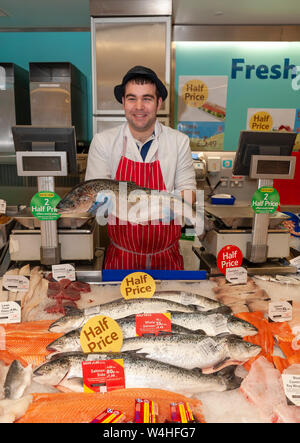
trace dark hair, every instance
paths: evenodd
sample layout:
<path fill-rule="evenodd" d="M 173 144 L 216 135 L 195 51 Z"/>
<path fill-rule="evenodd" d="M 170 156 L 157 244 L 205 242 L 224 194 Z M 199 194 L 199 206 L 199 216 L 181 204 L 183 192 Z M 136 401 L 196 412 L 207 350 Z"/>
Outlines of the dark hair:
<path fill-rule="evenodd" d="M 151 84 L 155 85 L 155 89 L 157 100 L 161 97 L 161 96 L 157 87 L 154 81 L 145 76 L 139 75 L 136 76 L 128 80 L 125 85 L 124 89 L 123 96 L 125 95 L 125 91 L 127 83 L 132 82 L 142 85 L 143 84 Z"/>

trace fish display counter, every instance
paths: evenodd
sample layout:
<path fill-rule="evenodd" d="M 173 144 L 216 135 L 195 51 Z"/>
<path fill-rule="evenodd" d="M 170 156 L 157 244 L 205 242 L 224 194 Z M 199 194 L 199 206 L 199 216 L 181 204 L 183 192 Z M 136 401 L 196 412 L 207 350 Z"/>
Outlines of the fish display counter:
<path fill-rule="evenodd" d="M 223 422 L 242 423 L 300 422 L 298 383 L 300 364 L 299 332 L 300 328 L 300 280 L 298 275 L 273 277 L 260 275 L 248 277 L 247 282 L 242 284 L 231 284 L 221 276 L 208 279 L 184 281 L 167 279 L 155 280 L 155 290 L 152 297 L 127 299 L 123 298 L 120 281 L 93 281 L 83 273 L 77 273 L 75 280 L 66 278 L 58 279 L 38 266 L 26 265 L 9 269 L 0 280 L 0 422 L 31 423 L 44 422 L 99 423 L 103 420 L 121 422 L 176 423 L 180 422 L 207 423 Z M 99 352 L 83 352 L 81 330 L 100 315 L 115 322 L 122 334 L 121 350 L 117 352 L 105 352 L 105 341 L 101 335 L 107 328 L 106 320 L 88 329 L 87 336 L 93 336 Z M 28 278 L 29 286 L 18 291 L 13 288 L 13 280 L 22 280 Z M 147 326 L 160 325 L 156 332 L 145 333 L 146 322 L 141 323 L 144 316 L 148 319 Z M 91 368 L 100 371 L 97 379 L 91 378 Z M 14 315 L 20 315 L 19 321 L 12 321 Z M 16 303 L 19 309 L 12 310 L 12 303 Z"/>

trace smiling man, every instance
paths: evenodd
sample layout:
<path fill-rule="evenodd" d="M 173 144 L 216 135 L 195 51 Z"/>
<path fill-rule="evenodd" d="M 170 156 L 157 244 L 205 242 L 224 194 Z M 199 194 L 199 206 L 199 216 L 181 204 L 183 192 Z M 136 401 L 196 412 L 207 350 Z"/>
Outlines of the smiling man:
<path fill-rule="evenodd" d="M 120 126 L 107 130 L 95 135 L 90 146 L 85 180 L 100 178 L 111 178 L 117 180 L 133 182 L 140 186 L 158 190 L 165 190 L 169 192 L 180 191 L 189 202 L 194 200 L 196 187 L 194 167 L 188 137 L 182 133 L 159 123 L 157 119 L 157 113 L 168 94 L 167 89 L 154 71 L 149 68 L 141 66 L 135 66 L 124 76 L 121 84 L 116 86 L 114 90 L 115 97 L 123 106 L 127 122 Z M 105 269 L 157 269 L 178 270 L 183 269 L 183 259 L 179 250 L 179 240 L 181 233 L 181 226 L 176 224 L 172 221 L 167 225 L 162 223 L 152 224 L 122 224 L 117 220 L 116 224 L 107 227 L 111 242 L 106 253 L 105 264 Z"/>

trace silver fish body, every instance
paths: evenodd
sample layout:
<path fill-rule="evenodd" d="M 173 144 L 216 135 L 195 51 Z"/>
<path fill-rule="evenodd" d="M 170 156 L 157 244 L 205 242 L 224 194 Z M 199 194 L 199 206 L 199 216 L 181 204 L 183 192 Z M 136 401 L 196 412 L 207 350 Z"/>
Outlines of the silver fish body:
<path fill-rule="evenodd" d="M 203 335 L 192 334 L 184 335 L 175 334 L 171 335 L 148 337 L 139 337 L 124 339 L 121 352 L 132 351 L 143 354 L 147 358 L 187 369 L 201 368 L 199 369 L 212 368 L 216 368 L 227 360 L 233 361 L 236 364 L 248 361 L 248 359 L 257 355 L 261 352 L 261 347 L 233 336 L 221 337 L 210 337 Z"/>
<path fill-rule="evenodd" d="M 204 216 L 203 205 L 197 209 L 184 200 L 181 195 L 173 194 L 163 191 L 158 191 L 147 188 L 140 187 L 132 182 L 127 182 L 108 179 L 93 179 L 81 183 L 76 186 L 64 196 L 57 206 L 58 213 L 63 214 L 74 214 L 90 212 L 96 213 L 97 219 L 100 224 L 107 222 L 106 212 L 118 218 L 124 222 L 137 223 L 141 223 L 158 220 L 167 222 L 174 218 L 178 224 L 182 225 L 186 219 L 190 225 L 194 226 L 196 232 L 199 236 L 203 232 Z"/>
<path fill-rule="evenodd" d="M 188 370 L 138 356 L 139 355 L 128 353 L 112 353 L 90 354 L 72 353 L 52 360 L 42 365 L 34 371 L 34 380 L 41 384 L 58 385 L 72 379 L 78 380 L 82 379 L 82 362 L 87 360 L 100 360 L 123 359 L 124 363 L 125 384 L 126 388 L 144 388 L 163 389 L 188 395 L 211 391 L 217 391 L 221 392 L 227 390 L 235 389 L 240 386 L 241 379 L 234 376 L 234 368 L 230 367 L 213 374 L 203 374 L 198 369 Z"/>
<path fill-rule="evenodd" d="M 66 333 L 49 344 L 46 348 L 48 351 L 63 352 L 73 352 L 82 350 L 80 342 L 80 338 L 81 328 Z M 131 317 L 127 317 L 117 320 L 117 322 L 120 327 L 122 331 L 123 340 L 129 338 L 136 337 L 136 322 L 135 315 Z M 189 333 L 194 334 L 194 331 L 191 331 L 186 328 L 176 325 L 171 326 L 172 333 L 181 334 L 187 334 Z M 52 353 L 48 356 L 51 358 Z"/>
<path fill-rule="evenodd" d="M 22 397 L 26 388 L 30 385 L 32 377 L 32 368 L 29 364 L 25 369 L 18 360 L 14 360 L 11 364 L 7 373 L 6 378 L 4 384 L 4 392 L 5 398 L 10 399 L 14 399 L 14 400 L 18 399 Z"/>
<path fill-rule="evenodd" d="M 195 307 L 183 305 L 178 303 L 166 300 L 139 298 L 141 299 L 119 300 L 90 308 L 73 312 L 69 315 L 66 315 L 58 319 L 51 324 L 48 331 L 55 332 L 63 332 L 65 333 L 75 329 L 81 328 L 89 319 L 96 315 L 104 315 L 112 318 L 116 320 L 133 315 L 143 313 L 163 313 L 172 311 L 173 312 L 179 311 L 180 312 L 190 313 L 195 312 Z"/>
<path fill-rule="evenodd" d="M 216 312 L 220 310 L 225 313 L 226 312 L 228 313 L 232 312 L 231 308 L 223 304 L 216 300 L 206 297 L 202 295 L 183 291 L 156 291 L 152 297 L 155 298 L 163 299 L 172 301 L 186 305 L 193 305 L 197 306 L 197 310 L 205 312 L 213 310 Z"/>
<path fill-rule="evenodd" d="M 224 334 L 231 334 L 243 337 L 248 336 L 256 335 L 258 331 L 256 327 L 244 320 L 238 318 L 233 315 L 223 314 L 219 312 L 214 314 L 197 312 L 187 314 L 180 312 L 174 312 L 170 314 L 172 323 L 195 331 L 200 330 L 204 331 L 208 336 L 214 336 Z"/>

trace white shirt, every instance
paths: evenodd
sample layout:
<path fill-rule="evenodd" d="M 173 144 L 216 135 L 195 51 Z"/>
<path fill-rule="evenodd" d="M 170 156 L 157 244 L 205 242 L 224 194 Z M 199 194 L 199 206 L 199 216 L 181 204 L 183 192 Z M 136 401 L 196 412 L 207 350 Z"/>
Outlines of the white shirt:
<path fill-rule="evenodd" d="M 146 163 L 154 162 L 157 150 L 160 164 L 165 185 L 168 192 L 187 190 L 196 190 L 195 174 L 188 136 L 179 131 L 163 125 L 156 121 L 155 128 L 155 136 L 145 159 Z M 92 140 L 89 151 L 85 180 L 100 178 L 110 178 L 114 180 L 117 170 L 123 150 L 123 144 L 124 136 L 127 136 L 127 144 L 126 157 L 136 162 L 143 162 L 140 152 L 126 122 L 120 126 L 109 129 L 95 135 Z"/>

